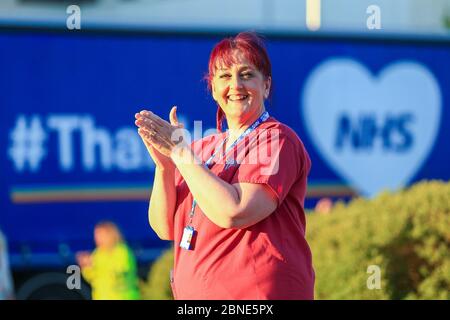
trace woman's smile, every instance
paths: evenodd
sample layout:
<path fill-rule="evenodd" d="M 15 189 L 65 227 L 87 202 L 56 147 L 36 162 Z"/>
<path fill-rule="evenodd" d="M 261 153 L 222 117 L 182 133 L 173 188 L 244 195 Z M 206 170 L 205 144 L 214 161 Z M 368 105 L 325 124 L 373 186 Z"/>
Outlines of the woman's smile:
<path fill-rule="evenodd" d="M 228 95 L 227 98 L 229 101 L 234 102 L 242 102 L 246 101 L 249 96 L 248 95 L 240 94 L 234 94 L 232 95 Z"/>

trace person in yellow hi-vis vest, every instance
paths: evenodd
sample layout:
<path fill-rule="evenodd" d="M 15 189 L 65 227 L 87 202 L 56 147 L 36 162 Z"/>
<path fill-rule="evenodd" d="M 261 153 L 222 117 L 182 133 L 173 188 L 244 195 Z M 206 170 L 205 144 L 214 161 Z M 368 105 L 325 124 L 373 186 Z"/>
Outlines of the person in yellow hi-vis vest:
<path fill-rule="evenodd" d="M 140 299 L 136 262 L 134 255 L 130 249 L 126 244 L 117 226 L 111 222 L 107 221 L 98 223 L 95 227 L 94 232 L 96 247 L 92 253 L 88 252 L 79 252 L 77 255 L 77 261 L 81 268 L 82 275 L 92 288 L 92 298 L 95 300 L 133 300 Z"/>

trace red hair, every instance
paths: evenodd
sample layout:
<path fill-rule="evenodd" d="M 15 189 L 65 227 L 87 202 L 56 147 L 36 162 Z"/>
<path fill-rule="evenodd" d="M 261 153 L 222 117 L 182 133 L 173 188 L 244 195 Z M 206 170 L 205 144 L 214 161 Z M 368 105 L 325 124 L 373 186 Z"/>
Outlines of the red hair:
<path fill-rule="evenodd" d="M 272 76 L 271 63 L 262 38 L 253 32 L 242 32 L 235 36 L 223 39 L 211 51 L 208 68 L 208 73 L 205 77 L 210 91 L 213 89 L 211 84 L 217 67 L 217 63 L 220 63 L 224 66 L 229 67 L 236 62 L 233 55 L 233 50 L 239 50 L 244 56 L 266 79 Z M 217 131 L 222 132 L 222 123 L 225 116 L 222 109 L 218 106 L 216 118 Z"/>

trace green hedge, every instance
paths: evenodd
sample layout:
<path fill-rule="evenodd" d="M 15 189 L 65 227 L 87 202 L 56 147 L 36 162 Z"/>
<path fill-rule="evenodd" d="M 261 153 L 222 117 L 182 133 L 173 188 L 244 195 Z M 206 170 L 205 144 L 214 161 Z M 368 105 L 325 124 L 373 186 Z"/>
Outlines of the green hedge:
<path fill-rule="evenodd" d="M 173 267 L 173 250 L 169 249 L 162 253 L 158 260 L 153 263 L 149 271 L 146 282 L 141 282 L 140 286 L 142 299 L 149 300 L 172 300 L 173 298 L 171 289 L 170 284 L 170 271 Z"/>
<path fill-rule="evenodd" d="M 357 198 L 346 205 L 342 203 L 336 204 L 330 213 L 326 215 L 315 213 L 307 214 L 307 237 L 313 253 L 313 261 L 316 274 L 316 299 L 450 299 L 450 183 L 432 181 L 419 183 L 409 189 L 395 193 L 384 193 L 371 200 Z M 151 268 L 147 282 L 142 284 L 143 298 L 154 299 L 172 299 L 168 275 L 173 263 L 172 251 L 168 250 Z M 368 290 L 367 281 L 371 274 L 367 272 L 369 265 L 377 265 L 381 273 L 381 289 Z"/>
<path fill-rule="evenodd" d="M 355 199 L 348 206 L 340 203 L 335 206 L 329 215 L 309 214 L 307 237 L 313 252 L 314 265 L 316 272 L 316 299 L 450 299 L 450 184 L 436 181 L 418 183 L 409 189 L 392 194 L 384 193 L 371 200 Z M 370 275 L 366 272 L 369 265 L 378 265 L 381 271 L 381 289 L 368 290 L 367 280 Z"/>

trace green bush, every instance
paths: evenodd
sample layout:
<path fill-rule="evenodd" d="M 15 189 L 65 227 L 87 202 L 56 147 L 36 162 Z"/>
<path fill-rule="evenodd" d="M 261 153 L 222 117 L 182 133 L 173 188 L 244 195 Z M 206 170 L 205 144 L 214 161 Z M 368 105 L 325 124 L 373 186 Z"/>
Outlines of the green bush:
<path fill-rule="evenodd" d="M 384 193 L 372 200 L 356 199 L 347 205 L 338 203 L 328 215 L 312 214 L 308 216 L 307 237 L 313 253 L 313 261 L 316 273 L 316 299 L 450 299 L 450 184 L 436 181 L 419 183 L 409 189 L 392 194 Z M 367 268 L 371 265 L 379 266 L 381 273 L 381 289 L 368 290 L 367 282 L 370 275 Z"/>
<path fill-rule="evenodd" d="M 169 249 L 164 252 L 161 255 L 152 265 L 149 271 L 146 282 L 140 282 L 140 288 L 142 299 L 149 300 L 172 300 L 173 297 L 170 285 L 170 271 L 173 267 L 173 249 Z"/>
<path fill-rule="evenodd" d="M 433 181 L 420 183 L 410 188 L 396 193 L 384 193 L 371 200 L 358 198 L 346 205 L 342 203 L 336 204 L 330 213 L 326 215 L 315 213 L 307 214 L 307 238 L 313 254 L 313 261 L 316 274 L 316 299 L 450 299 L 450 183 Z M 168 249 L 151 268 L 147 282 L 142 284 L 143 297 L 147 299 L 172 299 L 168 275 L 173 263 L 173 251 Z M 371 274 L 367 272 L 370 265 L 379 266 L 381 274 L 381 289 L 368 289 L 367 283 Z"/>

